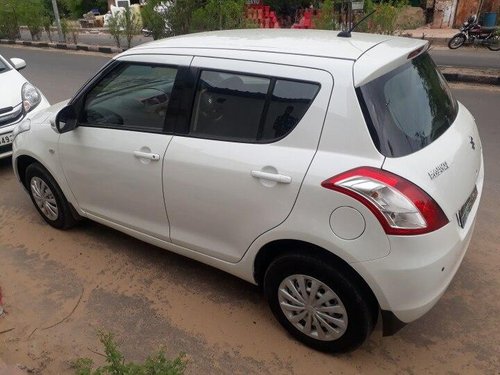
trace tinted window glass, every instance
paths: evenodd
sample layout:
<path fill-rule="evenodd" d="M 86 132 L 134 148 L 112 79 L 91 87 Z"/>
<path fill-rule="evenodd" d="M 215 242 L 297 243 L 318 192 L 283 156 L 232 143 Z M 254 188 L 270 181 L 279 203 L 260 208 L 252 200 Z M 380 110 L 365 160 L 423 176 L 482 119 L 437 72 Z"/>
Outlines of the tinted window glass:
<path fill-rule="evenodd" d="M 0 73 L 4 72 L 8 70 L 9 70 L 9 69 L 5 63 L 3 61 L 1 57 L 0 58 Z"/>
<path fill-rule="evenodd" d="M 112 71 L 87 94 L 84 107 L 80 121 L 84 124 L 97 126 L 156 132 L 161 132 L 164 127 L 164 123 L 170 97 L 177 73 L 177 68 L 163 66 L 127 63 L 121 65 Z"/>
<path fill-rule="evenodd" d="M 319 89 L 318 84 L 300 82 L 264 77 L 260 77 L 210 71 L 202 71 L 198 85 L 193 113 L 190 135 L 215 139 L 248 142 L 271 142 L 283 137 L 293 129 L 304 115 Z"/>
<path fill-rule="evenodd" d="M 228 140 L 245 141 L 256 141 L 258 130 L 265 104 L 268 90 L 271 82 L 269 78 L 265 78 L 209 71 L 203 71 L 199 79 L 194 107 L 190 134 L 196 136 Z"/>
<path fill-rule="evenodd" d="M 284 80 L 277 80 L 272 95 L 271 100 L 264 125 L 262 134 L 259 139 L 269 140 L 278 139 L 288 134 L 297 124 L 302 118 L 308 109 L 319 89 L 319 85 L 317 84 Z"/>
<path fill-rule="evenodd" d="M 381 153 L 386 156 L 393 157 L 403 156 L 418 151 L 431 143 L 446 131 L 457 117 L 457 105 L 444 78 L 438 71 L 434 63 L 428 54 L 423 54 L 404 65 L 376 79 L 361 87 L 358 91 L 373 141 Z"/>

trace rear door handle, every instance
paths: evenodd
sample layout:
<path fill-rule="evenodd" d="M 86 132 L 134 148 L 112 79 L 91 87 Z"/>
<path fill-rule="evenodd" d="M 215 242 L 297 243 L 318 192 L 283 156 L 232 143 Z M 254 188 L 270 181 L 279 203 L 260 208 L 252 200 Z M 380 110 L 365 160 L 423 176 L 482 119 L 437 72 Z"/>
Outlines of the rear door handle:
<path fill-rule="evenodd" d="M 272 181 L 285 184 L 289 184 L 292 182 L 292 178 L 289 176 L 284 175 L 259 171 L 253 170 L 255 171 L 251 171 L 251 175 L 256 178 Z"/>
<path fill-rule="evenodd" d="M 141 159 L 146 159 L 156 161 L 158 161 L 160 158 L 159 154 L 149 153 L 138 151 L 134 151 L 134 156 Z"/>

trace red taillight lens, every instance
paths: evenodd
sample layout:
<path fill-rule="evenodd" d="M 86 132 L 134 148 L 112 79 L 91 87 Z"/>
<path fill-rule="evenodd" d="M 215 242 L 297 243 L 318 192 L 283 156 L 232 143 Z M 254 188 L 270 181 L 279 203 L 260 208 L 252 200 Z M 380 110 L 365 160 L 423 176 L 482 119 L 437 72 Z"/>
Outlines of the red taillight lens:
<path fill-rule="evenodd" d="M 436 202 L 423 190 L 409 181 L 397 175 L 380 169 L 369 167 L 360 167 L 330 178 L 322 182 L 323 187 L 343 193 L 356 199 L 365 205 L 377 218 L 387 234 L 396 235 L 411 235 L 429 233 L 442 227 L 449 222 L 445 214 Z"/>

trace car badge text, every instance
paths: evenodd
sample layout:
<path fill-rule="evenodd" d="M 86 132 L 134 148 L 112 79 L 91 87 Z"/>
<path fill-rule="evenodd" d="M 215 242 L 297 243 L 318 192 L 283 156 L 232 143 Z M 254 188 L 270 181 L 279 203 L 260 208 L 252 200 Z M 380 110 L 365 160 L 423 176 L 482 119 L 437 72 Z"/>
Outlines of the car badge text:
<path fill-rule="evenodd" d="M 444 162 L 443 162 L 437 166 L 432 170 L 428 172 L 428 174 L 431 180 L 432 180 L 438 177 L 445 171 L 448 169 L 449 169 L 449 167 L 446 161 Z"/>

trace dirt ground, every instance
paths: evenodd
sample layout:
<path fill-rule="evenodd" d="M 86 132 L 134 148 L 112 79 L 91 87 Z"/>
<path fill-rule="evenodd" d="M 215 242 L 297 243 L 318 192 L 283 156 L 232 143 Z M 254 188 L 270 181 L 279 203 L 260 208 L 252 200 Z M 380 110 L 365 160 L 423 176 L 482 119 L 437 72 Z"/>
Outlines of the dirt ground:
<path fill-rule="evenodd" d="M 89 357 L 101 364 L 102 358 L 97 352 L 102 352 L 96 334 L 99 329 L 113 332 L 129 360 L 141 360 L 160 347 L 165 347 L 169 357 L 185 352 L 189 361 L 187 374 L 423 374 L 500 374 L 500 228 L 500 183 L 498 163 L 490 162 L 479 218 L 469 250 L 461 267 L 445 295 L 432 311 L 391 338 L 382 338 L 380 324 L 365 345 L 353 353 L 337 356 L 315 352 L 294 341 L 275 321 L 262 296 L 256 288 L 222 272 L 141 242 L 95 223 L 86 222 L 71 231 L 57 231 L 44 223 L 15 179 L 9 161 L 0 161 L 0 277 L 5 313 L 0 319 L 0 375 L 7 373 L 1 362 L 43 374 L 72 374 L 71 361 L 79 357 Z M 500 135 L 498 128 L 482 130 L 483 142 L 497 158 Z"/>

